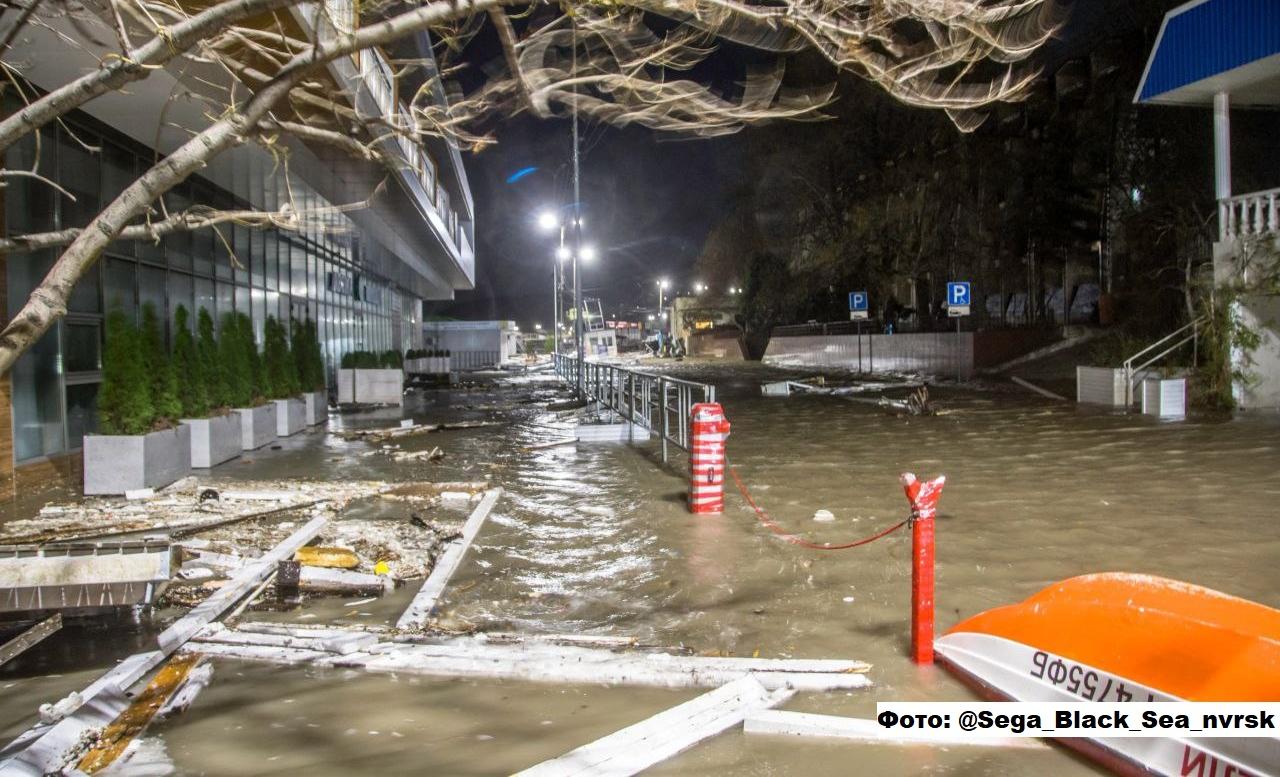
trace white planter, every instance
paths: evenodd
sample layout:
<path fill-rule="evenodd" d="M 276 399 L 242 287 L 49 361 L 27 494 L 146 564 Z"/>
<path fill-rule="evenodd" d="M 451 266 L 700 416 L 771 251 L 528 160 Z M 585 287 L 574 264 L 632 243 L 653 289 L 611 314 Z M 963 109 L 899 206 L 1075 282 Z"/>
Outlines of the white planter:
<path fill-rule="evenodd" d="M 189 474 L 191 467 L 191 428 L 180 424 L 177 428 L 140 435 L 85 435 L 83 450 L 83 487 L 85 495 L 113 495 L 144 488 L 162 488 Z"/>
<path fill-rule="evenodd" d="M 241 442 L 242 450 L 254 450 L 270 443 L 277 439 L 277 428 L 276 407 L 273 401 L 261 406 L 250 408 L 238 408 L 234 410 L 241 418 L 242 437 Z"/>
<path fill-rule="evenodd" d="M 272 400 L 271 402 L 276 408 L 276 432 L 279 437 L 287 437 L 302 431 L 306 426 L 306 406 L 303 398 L 290 398 L 281 400 Z"/>
<path fill-rule="evenodd" d="M 307 426 L 313 426 L 326 422 L 328 417 L 327 396 L 327 391 L 317 391 L 302 394 L 302 398 L 305 408 L 305 422 Z"/>
<path fill-rule="evenodd" d="M 190 449 L 190 463 L 192 468 L 209 468 L 239 456 L 242 451 L 242 425 L 240 413 L 232 412 L 225 415 L 199 419 L 183 419 L 182 424 L 190 427 L 191 442 Z"/>
<path fill-rule="evenodd" d="M 1077 366 L 1077 403 L 1092 404 L 1123 408 L 1126 404 L 1126 392 L 1124 371 L 1120 369 Z"/>
<path fill-rule="evenodd" d="M 338 369 L 337 374 L 338 404 L 370 404 L 403 405 L 403 393 L 404 371 L 399 369 Z"/>
<path fill-rule="evenodd" d="M 1186 378 L 1175 379 L 1146 379 L 1141 382 L 1141 399 L 1142 413 L 1168 418 L 1181 418 L 1186 416 Z"/>

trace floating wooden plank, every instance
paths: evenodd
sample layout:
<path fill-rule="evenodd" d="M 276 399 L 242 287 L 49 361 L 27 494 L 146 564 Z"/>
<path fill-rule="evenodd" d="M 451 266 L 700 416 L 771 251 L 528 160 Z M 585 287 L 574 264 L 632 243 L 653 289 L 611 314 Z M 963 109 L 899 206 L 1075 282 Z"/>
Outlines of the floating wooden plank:
<path fill-rule="evenodd" d="M 543 642 L 515 644 L 491 644 L 475 638 L 457 638 L 436 645 L 373 640 L 346 654 L 338 654 L 326 644 L 346 631 L 339 629 L 302 629 L 276 628 L 268 632 L 249 632 L 213 625 L 195 638 L 199 651 L 212 655 L 261 662 L 359 668 L 371 671 L 440 676 L 582 684 L 605 684 L 673 688 L 713 688 L 750 675 L 767 688 L 821 691 L 867 688 L 871 684 L 864 674 L 870 667 L 863 662 L 844 660 L 767 659 L 678 655 L 670 653 L 626 651 L 569 646 Z"/>
<path fill-rule="evenodd" d="M 1070 400 L 1063 396 L 1038 386 L 1024 379 L 1012 375 L 1009 380 L 1020 386 L 1048 398 L 1065 402 Z"/>
<path fill-rule="evenodd" d="M 396 627 L 403 630 L 423 629 L 454 572 L 458 569 L 465 554 L 502 493 L 501 487 L 487 491 L 464 525 L 460 537 L 452 541 L 437 559 L 435 565 L 416 596 L 397 622 Z"/>
<path fill-rule="evenodd" d="M 636 774 L 742 722 L 749 713 L 775 706 L 789 699 L 795 692 L 789 689 L 768 690 L 751 677 L 744 677 L 568 753 L 518 773 L 523 777 L 572 777 L 579 775 L 597 777 L 625 777 Z"/>
<path fill-rule="evenodd" d="M 1048 749 L 1039 739 L 1011 737 L 993 738 L 977 737 L 960 732 L 952 733 L 947 732 L 897 729 L 887 730 L 875 720 L 807 713 L 769 710 L 762 710 L 749 713 L 744 722 L 744 731 L 749 734 L 765 734 L 844 739 L 894 745 L 911 745 L 926 744 L 946 746 L 960 745 L 1034 749 Z"/>
<path fill-rule="evenodd" d="M 61 769 L 91 731 L 109 725 L 130 703 L 125 694 L 128 689 L 153 670 L 201 629 L 214 621 L 252 591 L 274 570 L 279 561 L 292 557 L 293 553 L 320 533 L 329 520 L 328 514 L 315 517 L 262 557 L 240 569 L 224 586 L 161 633 L 157 639 L 158 649 L 130 656 L 102 675 L 79 693 L 80 705 L 63 718 L 50 724 L 39 725 L 20 736 L 0 753 L 0 776 L 21 775 L 41 775 Z"/>
<path fill-rule="evenodd" d="M 52 616 L 32 626 L 16 637 L 10 640 L 0 647 L 0 667 L 4 664 L 26 651 L 57 631 L 62 627 L 62 617 L 59 612 Z"/>
<path fill-rule="evenodd" d="M 87 774 L 97 773 L 115 761 L 134 739 L 143 732 L 170 698 L 186 680 L 190 671 L 204 658 L 197 654 L 188 654 L 177 657 L 166 663 L 132 702 L 112 723 L 105 728 L 89 751 L 80 758 L 76 768 Z"/>

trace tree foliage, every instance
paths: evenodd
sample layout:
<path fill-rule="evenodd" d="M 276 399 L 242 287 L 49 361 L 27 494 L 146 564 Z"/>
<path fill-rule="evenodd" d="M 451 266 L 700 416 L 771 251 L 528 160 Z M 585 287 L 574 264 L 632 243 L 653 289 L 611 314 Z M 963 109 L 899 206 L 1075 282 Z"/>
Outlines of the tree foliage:
<path fill-rule="evenodd" d="M 195 339 L 191 331 L 188 310 L 180 304 L 175 311 L 175 330 L 173 356 L 173 367 L 177 380 L 178 397 L 184 418 L 205 418 L 209 411 L 209 379 Z"/>
<path fill-rule="evenodd" d="M 166 349 L 162 329 L 155 307 L 152 303 L 145 303 L 142 308 L 142 325 L 141 329 L 143 362 L 150 385 L 150 399 L 157 419 L 172 423 L 181 417 L 183 408 L 179 399 L 178 384 L 173 364 Z"/>
<path fill-rule="evenodd" d="M 218 341 L 219 355 L 226 386 L 226 399 L 232 408 L 246 408 L 255 404 L 255 386 L 254 375 L 256 356 L 251 325 L 246 328 L 241 325 L 243 316 L 233 313 L 225 313 L 222 317 Z"/>
<path fill-rule="evenodd" d="M 142 434 L 151 430 L 155 413 L 150 397 L 151 383 L 148 376 L 142 338 L 131 318 L 118 308 L 111 310 L 106 319 L 106 342 L 103 360 L 103 379 L 98 398 L 98 425 L 100 433 L 128 435 Z"/>
<path fill-rule="evenodd" d="M 303 321 L 295 320 L 291 322 L 291 342 L 296 371 L 303 391 L 323 391 L 326 386 L 326 380 L 323 356 L 321 351 L 316 323 L 309 317 Z"/>
<path fill-rule="evenodd" d="M 268 315 L 264 328 L 264 345 L 262 358 L 264 382 L 263 392 L 269 399 L 284 399 L 297 396 L 301 391 L 297 367 L 284 326 L 274 317 Z"/>
<path fill-rule="evenodd" d="M 230 408 L 233 404 L 222 357 L 222 352 L 216 337 L 213 319 L 208 310 L 202 307 L 199 312 L 197 320 L 197 356 L 206 387 L 206 394 L 210 406 L 214 408 Z"/>

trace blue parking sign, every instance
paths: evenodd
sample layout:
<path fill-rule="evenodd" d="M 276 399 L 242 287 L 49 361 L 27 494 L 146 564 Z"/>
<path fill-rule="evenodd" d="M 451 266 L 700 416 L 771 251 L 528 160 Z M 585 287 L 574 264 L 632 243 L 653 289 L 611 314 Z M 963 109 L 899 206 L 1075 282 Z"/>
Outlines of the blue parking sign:
<path fill-rule="evenodd" d="M 867 311 L 869 302 L 868 292 L 864 291 L 849 292 L 848 298 L 850 311 Z"/>
<path fill-rule="evenodd" d="M 948 282 L 947 287 L 947 305 L 950 307 L 967 307 L 971 305 L 971 288 L 969 282 Z"/>

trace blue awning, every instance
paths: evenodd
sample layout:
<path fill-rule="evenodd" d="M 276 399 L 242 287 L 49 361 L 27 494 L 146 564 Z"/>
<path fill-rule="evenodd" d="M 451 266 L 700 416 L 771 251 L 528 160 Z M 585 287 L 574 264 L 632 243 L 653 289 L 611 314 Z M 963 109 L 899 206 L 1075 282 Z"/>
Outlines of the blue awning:
<path fill-rule="evenodd" d="M 1168 12 L 1135 98 L 1135 102 L 1198 105 L 1211 103 L 1214 93 L 1225 92 L 1231 95 L 1233 104 L 1280 105 L 1280 0 L 1196 0 Z"/>

